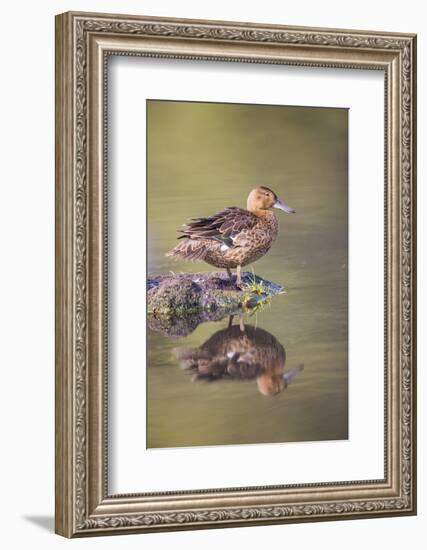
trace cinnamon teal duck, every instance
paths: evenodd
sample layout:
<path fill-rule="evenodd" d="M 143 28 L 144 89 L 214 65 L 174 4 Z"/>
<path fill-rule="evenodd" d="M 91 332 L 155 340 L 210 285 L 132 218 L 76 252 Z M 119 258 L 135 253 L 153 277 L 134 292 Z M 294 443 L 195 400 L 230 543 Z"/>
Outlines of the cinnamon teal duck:
<path fill-rule="evenodd" d="M 256 261 L 267 253 L 278 234 L 278 222 L 273 211 L 274 207 L 290 214 L 296 211 L 279 199 L 275 192 L 263 185 L 252 190 L 247 198 L 247 210 L 237 207 L 228 207 L 220 212 L 209 217 L 193 219 L 179 232 L 183 234 L 177 238 L 185 239 L 165 255 L 177 257 L 192 261 L 201 260 L 213 266 L 226 269 L 229 277 L 232 278 L 231 269 L 235 268 L 237 272 L 236 285 L 241 286 L 241 267 Z"/>
<path fill-rule="evenodd" d="M 267 396 L 275 396 L 281 393 L 289 384 L 303 369 L 303 365 L 298 365 L 293 369 L 285 371 L 286 355 L 284 347 L 272 334 L 258 327 L 233 325 L 231 316 L 228 328 L 216 332 L 198 348 L 175 350 L 175 354 L 182 368 L 193 374 L 192 381 L 218 382 L 224 380 L 232 380 L 236 381 L 255 380 L 260 394 Z"/>

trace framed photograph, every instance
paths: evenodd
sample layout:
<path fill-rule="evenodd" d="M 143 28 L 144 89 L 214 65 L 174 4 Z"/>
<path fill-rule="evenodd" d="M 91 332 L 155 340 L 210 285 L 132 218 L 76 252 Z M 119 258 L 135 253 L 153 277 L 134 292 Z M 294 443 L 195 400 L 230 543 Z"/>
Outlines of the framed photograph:
<path fill-rule="evenodd" d="M 69 12 L 56 17 L 56 533 L 69 537 L 407 515 L 416 514 L 416 270 L 415 194 L 416 36 L 409 34 L 325 29 Z"/>

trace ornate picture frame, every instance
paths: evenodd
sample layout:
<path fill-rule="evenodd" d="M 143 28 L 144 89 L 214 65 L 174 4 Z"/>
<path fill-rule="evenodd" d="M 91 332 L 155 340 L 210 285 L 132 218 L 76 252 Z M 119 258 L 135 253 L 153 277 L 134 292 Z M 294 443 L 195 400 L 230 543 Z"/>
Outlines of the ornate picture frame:
<path fill-rule="evenodd" d="M 203 21 L 70 12 L 56 16 L 56 507 L 55 511 L 56 533 L 71 537 L 158 531 L 408 515 L 416 514 L 416 91 L 416 36 L 410 34 L 290 27 L 229 22 Z M 106 144 L 107 58 L 112 55 L 225 61 L 376 70 L 385 72 L 384 118 L 385 206 L 385 369 L 384 478 L 356 481 L 206 490 L 142 494 L 112 495 L 108 492 L 107 400 L 106 275 Z"/>

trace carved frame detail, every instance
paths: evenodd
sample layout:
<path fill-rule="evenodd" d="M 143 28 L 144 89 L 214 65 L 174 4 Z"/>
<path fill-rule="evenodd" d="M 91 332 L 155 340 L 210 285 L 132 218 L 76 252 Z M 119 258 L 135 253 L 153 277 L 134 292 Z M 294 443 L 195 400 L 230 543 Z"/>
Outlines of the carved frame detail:
<path fill-rule="evenodd" d="M 416 509 L 415 343 L 415 205 L 415 117 L 416 37 L 411 35 L 320 29 L 289 28 L 263 25 L 77 13 L 66 13 L 56 17 L 56 116 L 56 235 L 56 342 L 56 532 L 68 537 L 88 535 L 305 521 L 414 514 Z M 106 414 L 102 311 L 104 301 L 103 266 L 106 260 L 103 239 L 103 182 L 106 178 L 105 141 L 102 136 L 105 115 L 107 55 L 133 55 L 257 63 L 280 63 L 327 67 L 367 68 L 385 71 L 386 248 L 386 358 L 386 419 L 385 480 L 293 486 L 134 495 L 108 495 L 106 479 Z"/>

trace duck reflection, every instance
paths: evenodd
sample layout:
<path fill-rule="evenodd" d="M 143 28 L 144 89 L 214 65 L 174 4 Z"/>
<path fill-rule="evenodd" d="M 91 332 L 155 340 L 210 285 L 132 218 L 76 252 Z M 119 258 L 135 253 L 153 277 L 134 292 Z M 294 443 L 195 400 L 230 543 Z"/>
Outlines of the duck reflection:
<path fill-rule="evenodd" d="M 249 325 L 244 325 L 241 319 L 240 325 L 233 325 L 233 317 L 230 317 L 228 328 L 216 332 L 198 348 L 175 350 L 178 360 L 183 368 L 193 373 L 192 381 L 218 382 L 224 380 L 255 380 L 259 391 L 262 395 L 271 397 L 280 394 L 303 368 L 303 365 L 299 365 L 295 368 L 285 372 L 286 354 L 285 349 L 273 335 L 265 330 Z"/>

